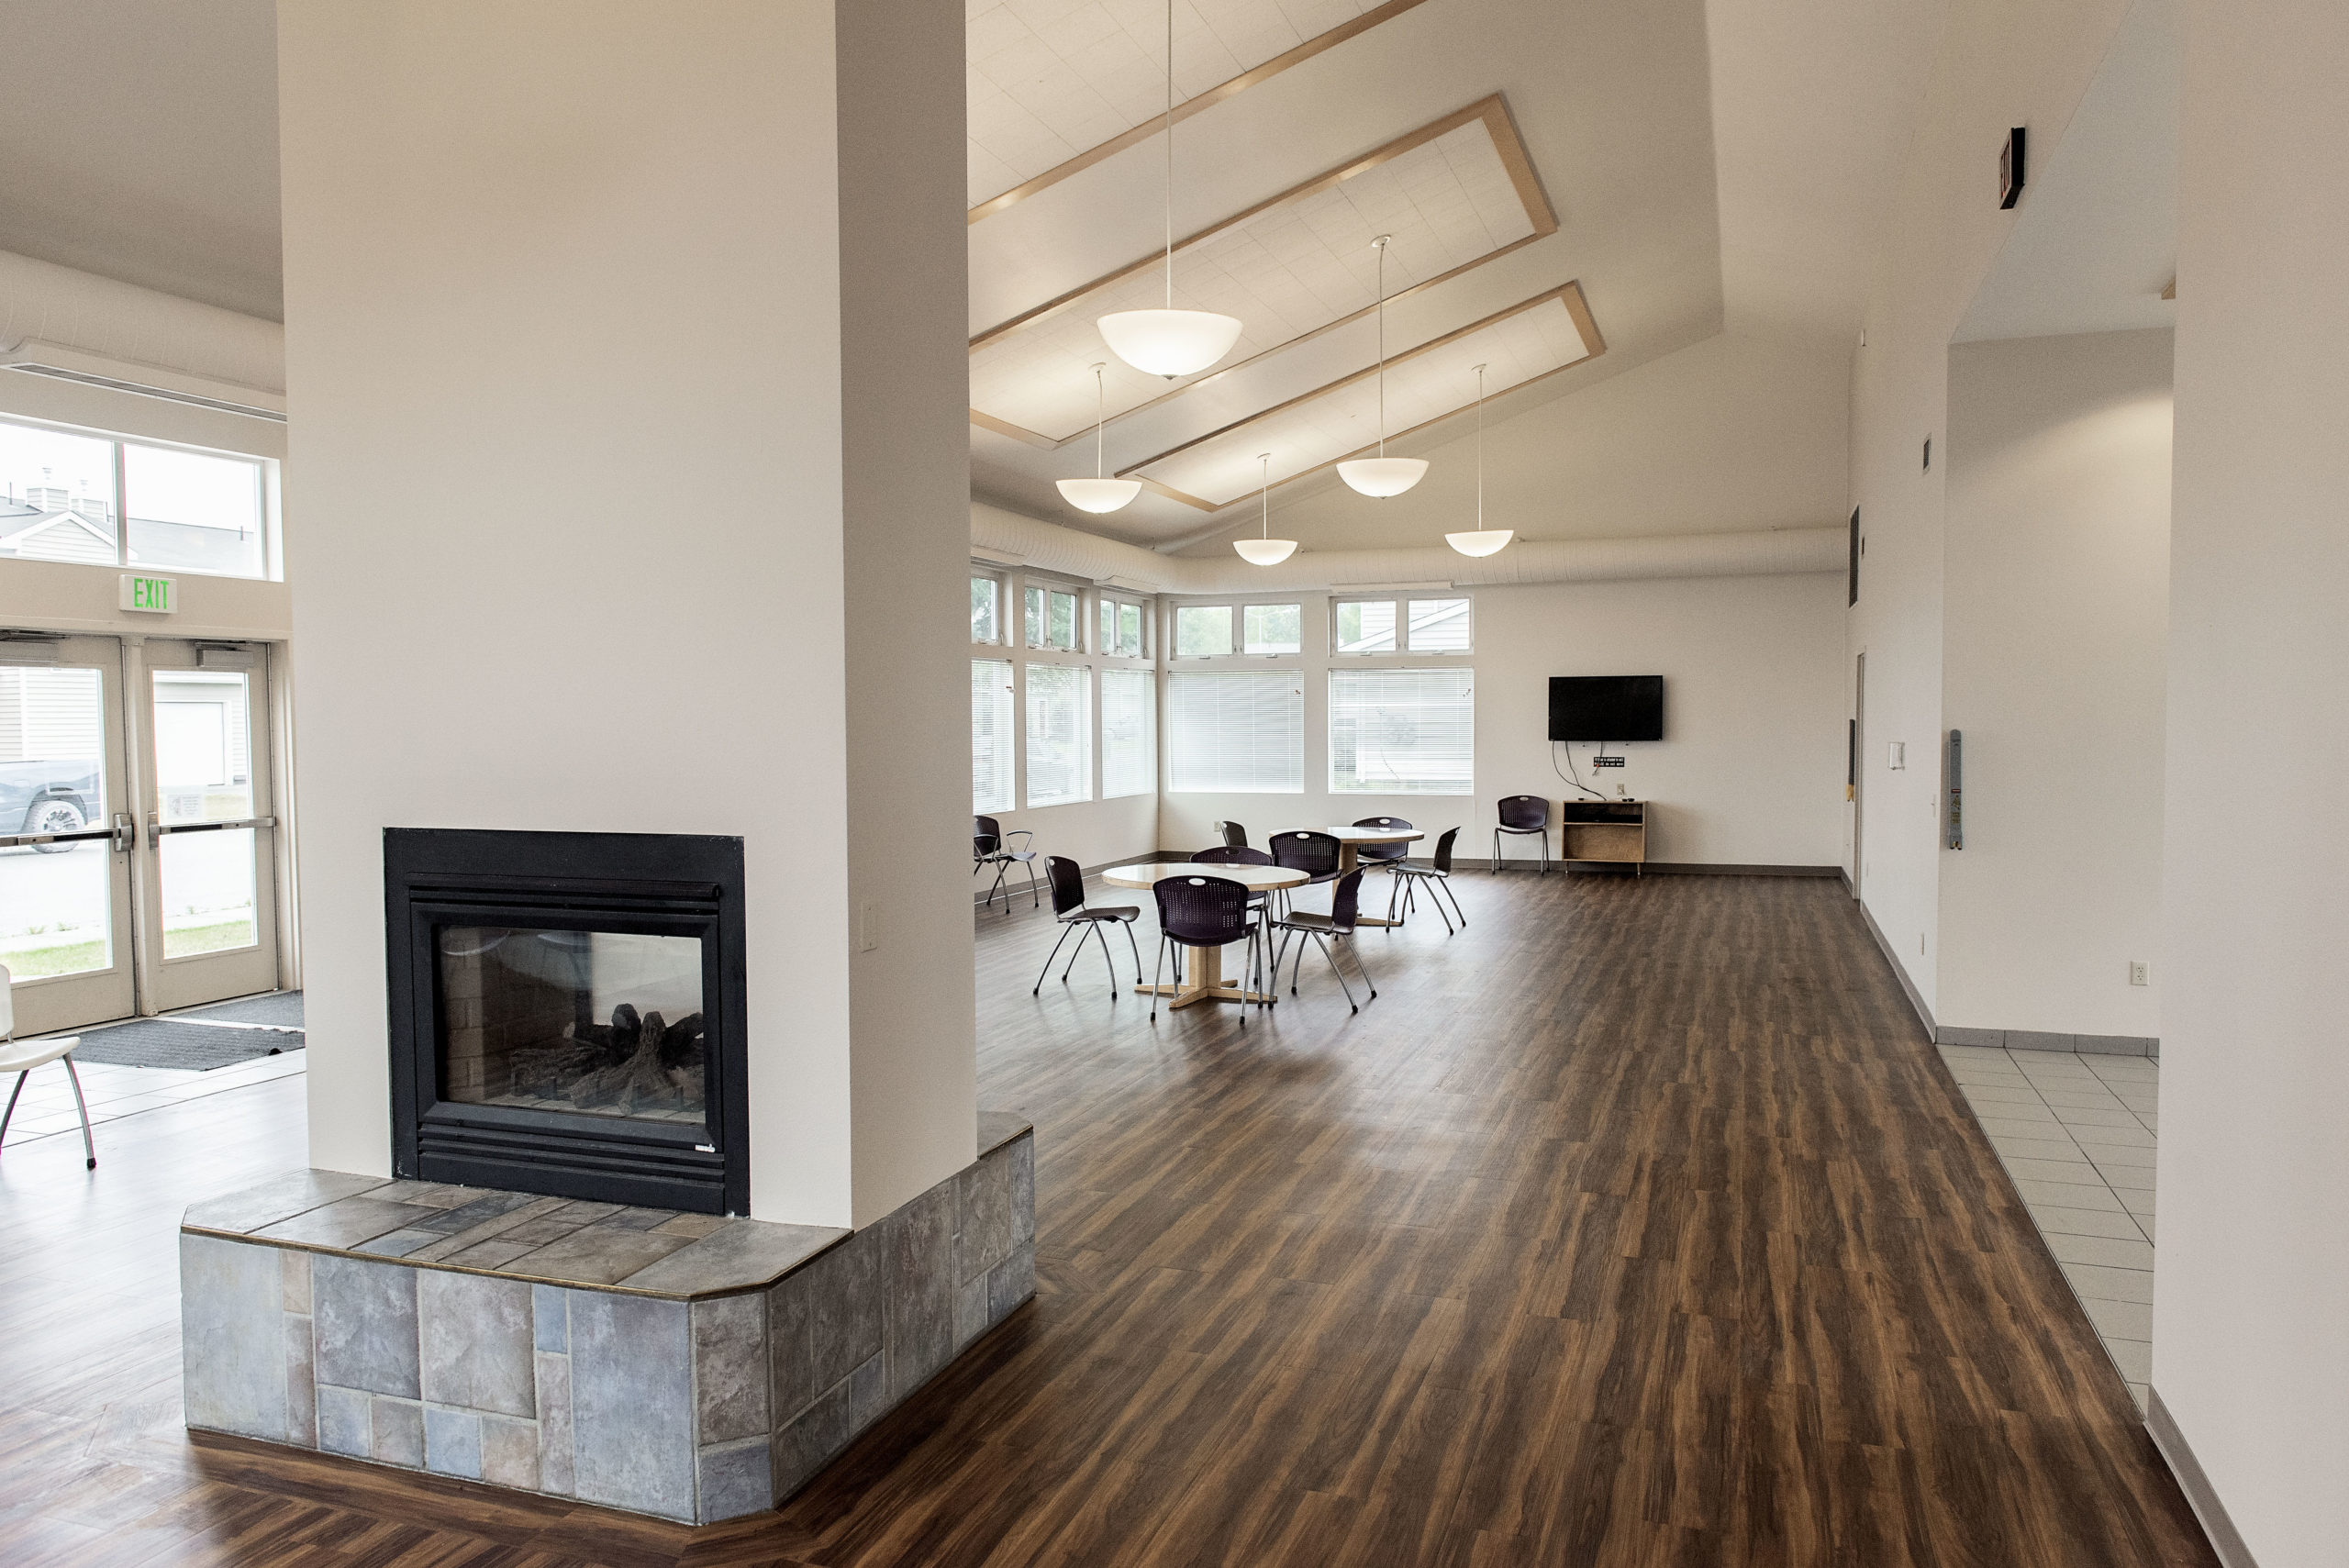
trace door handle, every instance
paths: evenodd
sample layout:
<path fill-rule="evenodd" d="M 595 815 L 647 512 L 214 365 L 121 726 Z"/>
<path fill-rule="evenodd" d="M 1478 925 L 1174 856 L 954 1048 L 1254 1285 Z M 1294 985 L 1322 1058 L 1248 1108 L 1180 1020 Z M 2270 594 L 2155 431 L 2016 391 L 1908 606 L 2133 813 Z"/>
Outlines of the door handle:
<path fill-rule="evenodd" d="M 114 815 L 112 837 L 113 850 L 118 853 L 127 853 L 135 846 L 137 839 L 137 826 L 135 818 L 128 813 L 118 812 Z"/>

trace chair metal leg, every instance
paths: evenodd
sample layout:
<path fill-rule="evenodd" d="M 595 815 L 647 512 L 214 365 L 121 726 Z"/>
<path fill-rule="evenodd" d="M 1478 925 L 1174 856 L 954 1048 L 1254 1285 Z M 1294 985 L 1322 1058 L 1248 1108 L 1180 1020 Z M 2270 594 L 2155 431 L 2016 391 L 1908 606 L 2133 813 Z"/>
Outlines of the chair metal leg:
<path fill-rule="evenodd" d="M 29 1075 L 29 1069 L 19 1073 L 16 1086 L 10 1095 L 5 1114 L 0 1114 L 0 1141 L 5 1141 L 6 1129 L 13 1117 L 13 1112 L 25 1084 Z"/>
<path fill-rule="evenodd" d="M 1449 882 L 1445 881 L 1440 884 L 1442 893 L 1452 901 L 1453 911 L 1458 916 L 1461 928 L 1464 929 L 1466 922 L 1464 913 L 1457 904 L 1456 895 L 1450 886 Z M 1435 895 L 1435 890 L 1431 890 L 1431 900 Z"/>
<path fill-rule="evenodd" d="M 1500 833 L 1497 828 L 1493 834 L 1492 848 L 1492 857 L 1488 864 L 1488 874 L 1497 874 L 1500 868 Z"/>
<path fill-rule="evenodd" d="M 1150 1018 L 1153 1022 L 1157 1015 L 1157 1002 L 1161 971 L 1163 970 L 1167 939 L 1162 934 L 1154 962 Z"/>
<path fill-rule="evenodd" d="M 1105 966 L 1108 970 L 1110 994 L 1114 1003 L 1119 993 L 1113 960 L 1105 937 L 1101 932 L 1099 922 L 1087 922 L 1091 933 L 1098 943 L 1104 955 Z M 1082 947 L 1082 938 L 1078 946 Z"/>
<path fill-rule="evenodd" d="M 1350 987 L 1327 942 L 1317 931 L 1313 936 L 1314 942 L 1319 947 L 1336 977 L 1340 979 L 1341 989 L 1348 997 L 1351 1012 L 1358 1013 L 1359 1006 L 1353 1002 Z"/>
<path fill-rule="evenodd" d="M 1063 983 L 1066 983 L 1076 961 L 1081 954 L 1085 941 L 1084 931 L 1088 923 L 1079 922 L 1070 922 L 1072 928 L 1078 930 L 1077 947 L 1072 951 L 1069 962 L 1063 967 Z"/>
<path fill-rule="evenodd" d="M 1031 995 L 1040 995 L 1042 979 L 1048 975 L 1051 964 L 1057 957 L 1062 946 L 1065 942 L 1069 928 L 1064 924 L 1053 948 L 1049 955 L 1035 984 L 1031 989 Z"/>
<path fill-rule="evenodd" d="M 1138 984 L 1139 982 L 1139 953 L 1131 920 L 1122 920 L 1119 923 L 1125 930 L 1129 937 L 1130 945 L 1136 966 Z"/>
<path fill-rule="evenodd" d="M 1349 934 L 1347 945 L 1354 959 L 1359 973 L 1364 980 L 1369 992 L 1369 999 L 1375 999 L 1378 995 L 1374 979 L 1369 975 L 1359 943 L 1353 936 Z"/>
<path fill-rule="evenodd" d="M 85 1147 L 86 1168 L 94 1170 L 96 1163 L 90 1123 L 85 1101 L 70 1052 L 61 1059 L 67 1070 L 80 1114 Z"/>
<path fill-rule="evenodd" d="M 1035 862 L 1025 862 L 1031 891 L 1031 907 L 1041 908 L 1041 903 L 1038 890 L 1040 886 L 1035 871 Z"/>

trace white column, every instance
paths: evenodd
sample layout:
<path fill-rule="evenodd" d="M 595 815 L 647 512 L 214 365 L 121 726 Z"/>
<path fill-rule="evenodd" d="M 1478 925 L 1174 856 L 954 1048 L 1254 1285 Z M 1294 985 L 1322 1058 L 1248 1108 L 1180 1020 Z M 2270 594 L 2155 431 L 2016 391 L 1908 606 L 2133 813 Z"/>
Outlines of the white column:
<path fill-rule="evenodd" d="M 967 552 L 961 9 L 938 0 L 283 0 L 279 21 L 292 538 L 313 1163 L 360 1172 L 389 1169 L 380 830 L 391 825 L 738 834 L 746 850 L 752 1213 L 766 1219 L 864 1223 L 973 1158 L 974 1074 L 963 824 L 960 574 Z"/>

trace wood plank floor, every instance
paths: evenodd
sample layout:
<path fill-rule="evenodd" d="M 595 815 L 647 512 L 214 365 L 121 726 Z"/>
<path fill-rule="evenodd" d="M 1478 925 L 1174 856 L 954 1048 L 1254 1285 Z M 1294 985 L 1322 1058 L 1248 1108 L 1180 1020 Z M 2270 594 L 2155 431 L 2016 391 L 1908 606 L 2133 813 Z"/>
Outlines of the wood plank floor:
<path fill-rule="evenodd" d="M 1472 925 L 1452 939 L 1431 917 L 1363 940 L 1381 995 L 1353 1017 L 1314 955 L 1299 997 L 1242 1024 L 1229 1006 L 1147 1018 L 1144 998 L 1108 995 L 1097 951 L 1029 995 L 1052 928 L 1030 913 L 979 917 L 982 1102 L 1038 1124 L 1039 1297 L 773 1517 L 701 1531 L 182 1431 L 173 1229 L 182 1205 L 302 1161 L 300 1081 L 268 1084 L 102 1129 L 101 1171 L 85 1178 L 76 1139 L 10 1148 L 0 1173 L 0 1557 L 13 1568 L 659 1565 L 1308 1565 L 2133 1568 L 2215 1563 L 2091 1330 L 1838 884 L 1798 878 L 1458 878 Z"/>

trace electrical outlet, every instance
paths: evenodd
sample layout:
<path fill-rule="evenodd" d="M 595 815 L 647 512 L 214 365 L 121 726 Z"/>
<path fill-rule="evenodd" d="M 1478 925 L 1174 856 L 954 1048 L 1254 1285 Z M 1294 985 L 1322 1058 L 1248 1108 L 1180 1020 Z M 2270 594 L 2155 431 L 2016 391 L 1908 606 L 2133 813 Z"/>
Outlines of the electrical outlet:
<path fill-rule="evenodd" d="M 2133 986 L 2147 986 L 2149 983 L 2147 963 L 2142 961 L 2131 961 L 2128 965 L 2129 984 Z"/>
<path fill-rule="evenodd" d="M 863 901 L 859 904 L 858 917 L 858 951 L 867 952 L 876 951 L 880 945 L 880 916 L 877 904 L 872 901 Z"/>

